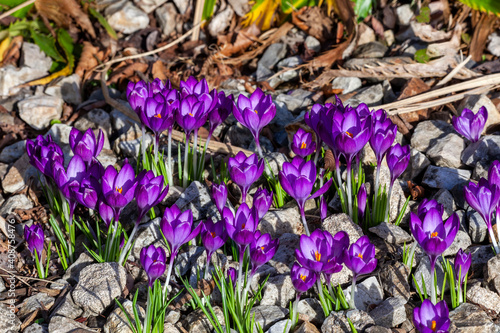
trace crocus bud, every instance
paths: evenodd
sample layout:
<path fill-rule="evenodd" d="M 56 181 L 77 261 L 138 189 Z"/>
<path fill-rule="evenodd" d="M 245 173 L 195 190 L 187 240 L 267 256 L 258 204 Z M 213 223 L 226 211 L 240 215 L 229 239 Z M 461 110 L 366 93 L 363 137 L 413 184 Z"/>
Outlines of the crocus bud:
<path fill-rule="evenodd" d="M 24 237 L 27 243 L 30 252 L 34 255 L 36 250 L 39 260 L 42 254 L 44 242 L 44 234 L 43 230 L 39 225 L 33 224 L 31 227 L 25 226 L 24 233 Z"/>
<path fill-rule="evenodd" d="M 470 253 L 464 253 L 460 248 L 456 255 L 454 265 L 457 281 L 459 282 L 460 286 L 461 287 L 470 268 L 471 264 L 471 259 L 472 257 Z"/>
<path fill-rule="evenodd" d="M 268 191 L 268 190 L 263 188 L 259 188 L 256 192 L 253 199 L 253 206 L 256 210 L 257 211 L 259 220 L 262 219 L 269 209 L 273 201 L 273 193 Z"/>
<path fill-rule="evenodd" d="M 166 264 L 166 255 L 164 250 L 160 247 L 157 248 L 153 245 L 151 245 L 142 249 L 140 255 L 140 260 L 141 264 L 146 272 L 149 280 L 149 286 L 152 287 L 156 279 L 158 279 L 165 272 Z"/>
<path fill-rule="evenodd" d="M 360 188 L 357 196 L 358 214 L 358 220 L 363 220 L 365 212 L 367 200 L 367 194 L 365 184 L 362 184 Z"/>
<path fill-rule="evenodd" d="M 477 142 L 479 139 L 484 129 L 484 127 L 488 118 L 488 112 L 484 106 L 479 109 L 475 115 L 472 110 L 466 109 L 463 110 L 461 116 L 457 117 L 453 117 L 452 122 L 454 127 L 457 132 L 472 142 Z"/>
<path fill-rule="evenodd" d="M 215 204 L 220 214 L 222 215 L 222 212 L 227 202 L 228 193 L 226 184 L 223 182 L 219 185 L 213 182 L 211 189 L 212 200 Z"/>

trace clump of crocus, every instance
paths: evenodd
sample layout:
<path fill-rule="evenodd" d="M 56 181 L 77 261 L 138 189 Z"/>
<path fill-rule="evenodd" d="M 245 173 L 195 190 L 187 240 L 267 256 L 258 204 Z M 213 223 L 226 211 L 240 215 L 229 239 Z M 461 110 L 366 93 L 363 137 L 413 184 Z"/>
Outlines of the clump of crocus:
<path fill-rule="evenodd" d="M 300 127 L 294 135 L 292 144 L 291 148 L 294 153 L 304 159 L 316 151 L 316 143 L 312 139 L 312 134 L 306 131 L 301 128 Z"/>
<path fill-rule="evenodd" d="M 316 181 L 317 175 L 316 168 L 313 161 L 305 161 L 300 156 L 296 156 L 291 162 L 283 162 L 282 170 L 279 174 L 279 179 L 282 187 L 288 194 L 296 200 L 302 219 L 303 224 L 307 235 L 310 235 L 305 216 L 304 210 L 306 201 L 317 197 L 325 193 L 331 185 L 332 181 L 331 179 L 313 194 L 311 195 L 312 190 Z"/>
<path fill-rule="evenodd" d="M 253 154 L 248 157 L 241 151 L 234 157 L 230 157 L 228 161 L 228 168 L 231 179 L 240 187 L 242 194 L 242 202 L 246 202 L 246 198 L 248 191 L 253 183 L 260 178 L 263 172 L 264 168 L 264 161 L 262 158 L 260 161 L 256 154 Z"/>
<path fill-rule="evenodd" d="M 168 285 L 170 280 L 171 274 L 175 259 L 181 246 L 189 242 L 199 234 L 203 224 L 201 223 L 193 229 L 193 216 L 191 210 L 187 210 L 182 213 L 175 203 L 171 208 L 166 208 L 160 224 L 161 231 L 167 242 L 170 250 L 170 259 L 167 274 L 167 279 L 164 288 L 164 294 L 166 295 Z"/>
<path fill-rule="evenodd" d="M 83 133 L 76 128 L 72 128 L 69 136 L 69 140 L 70 146 L 75 155 L 79 155 L 83 160 L 87 166 L 99 155 L 103 148 L 104 144 L 104 133 L 100 128 L 98 136 L 96 139 L 94 132 L 89 128 Z"/>
<path fill-rule="evenodd" d="M 485 178 L 481 178 L 478 184 L 471 182 L 466 186 L 464 188 L 464 193 L 467 203 L 481 215 L 487 226 L 494 250 L 497 254 L 500 253 L 500 248 L 492 228 L 492 214 L 498 206 L 500 201 L 500 188 L 495 184 L 490 184 Z"/>
<path fill-rule="evenodd" d="M 470 253 L 464 253 L 460 248 L 456 255 L 454 263 L 455 272 L 455 276 L 457 284 L 458 294 L 458 300 L 459 304 L 464 302 L 464 296 L 462 291 L 462 287 L 466 279 L 468 271 L 469 271 L 471 264 L 472 257 Z"/>
<path fill-rule="evenodd" d="M 31 164 L 42 173 L 50 179 L 52 178 L 52 173 L 50 169 L 51 163 L 56 163 L 64 164 L 64 158 L 63 151 L 57 143 L 53 141 L 52 137 L 48 134 L 46 138 L 40 135 L 34 140 L 28 139 L 26 143 L 26 150 Z"/>
<path fill-rule="evenodd" d="M 259 156 L 263 159 L 263 155 L 259 140 L 259 136 L 262 129 L 269 124 L 276 114 L 276 107 L 274 104 L 270 95 L 265 95 L 259 87 L 248 97 L 244 96 L 243 94 L 239 95 L 237 106 L 234 110 L 233 113 L 236 119 L 244 126 L 249 129 L 254 138 Z"/>
<path fill-rule="evenodd" d="M 145 214 L 162 201 L 168 193 L 169 186 L 164 186 L 164 178 L 162 175 L 155 177 L 153 171 L 143 171 L 138 177 L 137 185 L 135 191 L 135 195 L 138 211 L 138 215 L 128 241 L 120 256 L 118 263 L 122 264 L 134 240 L 134 236 L 141 221 Z"/>
<path fill-rule="evenodd" d="M 361 276 L 373 272 L 377 265 L 377 260 L 375 257 L 375 246 L 369 241 L 368 236 L 362 236 L 346 250 L 344 258 L 344 264 L 351 270 L 353 275 L 352 282 L 351 293 L 349 302 L 351 309 L 355 309 L 355 297 L 356 282 L 360 275 Z"/>
<path fill-rule="evenodd" d="M 419 216 L 412 212 L 410 216 L 410 229 L 414 237 L 423 250 L 429 257 L 431 277 L 434 277 L 435 266 L 438 256 L 442 254 L 453 242 L 458 231 L 459 227 L 459 219 L 457 214 L 455 213 L 450 216 L 444 224 L 441 212 L 435 208 L 430 208 L 427 212 L 422 220 Z M 431 289 L 431 299 L 434 305 L 437 301 L 436 284 L 434 280 Z"/>
<path fill-rule="evenodd" d="M 410 159 L 410 148 L 408 145 L 403 147 L 398 143 L 390 148 L 387 154 L 386 159 L 387 163 L 390 173 L 390 182 L 385 213 L 386 222 L 389 222 L 390 216 L 390 199 L 394 183 L 399 176 L 405 171 L 409 163 Z"/>
<path fill-rule="evenodd" d="M 208 279 L 209 268 L 212 255 L 220 248 L 224 245 L 228 237 L 225 228 L 223 220 L 216 223 L 209 219 L 202 224 L 201 231 L 201 240 L 207 254 L 207 261 L 205 269 L 205 273 L 204 278 Z"/>
<path fill-rule="evenodd" d="M 488 112 L 486 108 L 482 106 L 475 115 L 473 111 L 468 109 L 464 109 L 459 117 L 454 116 L 452 120 L 453 125 L 456 131 L 470 141 L 475 142 L 479 141 L 480 137 L 485 125 L 488 118 Z"/>
<path fill-rule="evenodd" d="M 306 292 L 315 284 L 318 279 L 319 275 L 315 272 L 305 267 L 301 267 L 298 263 L 294 263 L 291 269 L 291 273 L 290 274 L 292 283 L 296 291 L 297 291 L 296 298 L 292 306 L 292 328 L 294 327 L 297 320 L 298 309 L 298 305 L 301 295 Z"/>
<path fill-rule="evenodd" d="M 29 227 L 25 225 L 24 232 L 24 237 L 27 244 L 28 248 L 34 257 L 39 278 L 43 279 L 47 277 L 48 269 L 50 258 L 50 244 L 47 250 L 48 250 L 47 255 L 46 264 L 47 266 L 45 271 L 43 268 L 42 257 L 42 253 L 44 248 L 44 244 L 45 236 L 42 228 L 38 224 L 34 224 Z"/>
<path fill-rule="evenodd" d="M 425 299 L 422 304 L 420 308 L 416 307 L 413 312 L 413 322 L 417 331 L 421 333 L 431 333 L 436 332 L 443 333 L 447 333 L 449 329 L 451 322 L 449 318 L 449 311 L 446 303 L 444 300 L 440 302 L 435 305 L 427 299 Z"/>

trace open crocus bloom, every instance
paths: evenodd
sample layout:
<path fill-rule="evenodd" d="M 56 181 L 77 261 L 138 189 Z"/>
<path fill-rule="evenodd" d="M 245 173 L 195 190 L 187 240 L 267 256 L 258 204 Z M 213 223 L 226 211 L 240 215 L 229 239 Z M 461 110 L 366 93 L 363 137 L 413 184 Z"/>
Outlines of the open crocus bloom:
<path fill-rule="evenodd" d="M 316 143 L 312 139 L 312 134 L 303 130 L 302 128 L 299 128 L 295 134 L 293 138 L 293 142 L 291 147 L 293 152 L 300 157 L 305 158 L 313 153 L 316 149 Z"/>
<path fill-rule="evenodd" d="M 435 305 L 433 305 L 431 301 L 425 298 L 420 308 L 416 307 L 413 313 L 413 320 L 415 327 L 419 332 L 424 333 L 447 333 L 450 326 L 449 311 L 445 301 L 444 300 L 440 302 Z"/>
<path fill-rule="evenodd" d="M 375 248 L 373 244 L 371 244 L 367 236 L 363 236 L 354 243 L 348 249 L 344 258 L 344 262 L 347 267 L 352 271 L 354 276 L 358 276 L 370 273 L 376 268 L 377 264 L 377 260 L 375 257 Z"/>
<path fill-rule="evenodd" d="M 179 249 L 182 245 L 187 243 L 197 236 L 199 233 L 203 224 L 200 222 L 196 228 L 192 229 L 193 223 L 193 217 L 191 209 L 183 212 L 174 204 L 171 208 L 166 208 L 164 215 L 161 221 L 160 226 L 164 236 L 168 243 L 171 252 L 171 256 L 175 257 Z"/>
<path fill-rule="evenodd" d="M 292 265 L 290 276 L 291 275 L 292 284 L 299 294 L 303 293 L 310 289 L 316 282 L 318 277 L 317 273 L 305 267 L 301 267 L 298 263 L 294 263 L 293 267 Z"/>
<path fill-rule="evenodd" d="M 108 166 L 105 171 L 102 180 L 102 193 L 108 205 L 114 210 L 114 220 L 118 222 L 121 211 L 127 204 L 133 200 L 137 183 L 134 170 L 127 160 L 120 171 L 121 172 L 117 172 L 113 165 Z"/>
<path fill-rule="evenodd" d="M 76 128 L 72 128 L 69 136 L 69 140 L 70 146 L 75 155 L 79 155 L 87 165 L 95 158 L 97 157 L 102 150 L 104 145 L 104 133 L 100 128 L 97 140 L 94 133 L 90 128 L 83 133 Z"/>
<path fill-rule="evenodd" d="M 140 260 L 141 264 L 145 271 L 148 277 L 149 282 L 149 286 L 152 287 L 156 279 L 158 279 L 165 272 L 166 264 L 166 255 L 164 250 L 160 247 L 157 248 L 153 245 L 151 245 L 142 249 L 140 255 Z"/>
<path fill-rule="evenodd" d="M 477 142 L 480 138 L 482 132 L 488 118 L 488 112 L 486 108 L 482 106 L 475 115 L 472 110 L 466 109 L 463 110 L 461 116 L 457 117 L 453 117 L 452 122 L 454 127 L 457 132 L 472 142 Z"/>

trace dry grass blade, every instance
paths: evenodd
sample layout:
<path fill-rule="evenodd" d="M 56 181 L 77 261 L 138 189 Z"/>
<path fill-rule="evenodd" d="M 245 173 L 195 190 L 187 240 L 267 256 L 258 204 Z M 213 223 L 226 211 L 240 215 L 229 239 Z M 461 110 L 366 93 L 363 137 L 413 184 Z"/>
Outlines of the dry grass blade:
<path fill-rule="evenodd" d="M 35 0 L 35 6 L 38 12 L 43 16 L 55 22 L 59 26 L 66 28 L 68 27 L 71 20 L 67 18 L 72 18 L 83 30 L 87 31 L 92 38 L 96 38 L 95 31 L 87 14 L 83 12 L 79 4 L 76 0 Z"/>

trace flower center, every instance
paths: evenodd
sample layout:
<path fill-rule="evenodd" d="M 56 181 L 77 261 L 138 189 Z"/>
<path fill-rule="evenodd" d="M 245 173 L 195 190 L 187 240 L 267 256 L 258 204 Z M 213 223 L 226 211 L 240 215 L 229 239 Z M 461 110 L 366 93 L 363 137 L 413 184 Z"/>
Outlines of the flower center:
<path fill-rule="evenodd" d="M 258 114 L 258 112 L 255 108 L 254 112 L 257 114 Z"/>
<path fill-rule="evenodd" d="M 435 232 L 431 233 L 431 238 L 437 237 L 438 236 L 438 232 Z"/>
<path fill-rule="evenodd" d="M 264 251 L 265 247 L 263 246 L 261 246 L 261 250 Z"/>
<path fill-rule="evenodd" d="M 345 132 L 349 137 L 353 138 L 353 134 L 347 131 Z"/>
<path fill-rule="evenodd" d="M 303 149 L 307 147 L 306 143 L 304 142 L 303 141 L 300 148 Z"/>
<path fill-rule="evenodd" d="M 212 238 L 215 238 L 216 236 L 215 232 L 211 232 L 210 234 Z"/>
<path fill-rule="evenodd" d="M 437 324 L 435 320 L 433 320 L 431 324 L 431 330 L 435 332 L 436 330 L 436 328 Z"/>
<path fill-rule="evenodd" d="M 363 255 L 360 253 L 356 256 L 358 257 L 362 259 L 363 259 Z"/>
<path fill-rule="evenodd" d="M 118 193 L 122 194 L 122 187 L 117 187 L 115 188 Z"/>
<path fill-rule="evenodd" d="M 192 118 L 193 116 L 193 114 L 192 113 L 188 113 L 188 116 L 189 114 Z"/>
<path fill-rule="evenodd" d="M 317 251 L 315 251 L 315 258 L 317 262 L 318 260 L 318 263 L 321 259 L 321 253 L 320 253 Z"/>
<path fill-rule="evenodd" d="M 244 229 L 246 225 L 244 222 L 242 225 L 242 229 Z"/>
<path fill-rule="evenodd" d="M 161 114 L 156 114 L 158 115 L 154 115 L 154 117 L 161 119 L 161 117 L 162 119 Z"/>
<path fill-rule="evenodd" d="M 300 279 L 305 282 L 306 278 L 306 276 L 301 274 L 300 275 Z"/>

